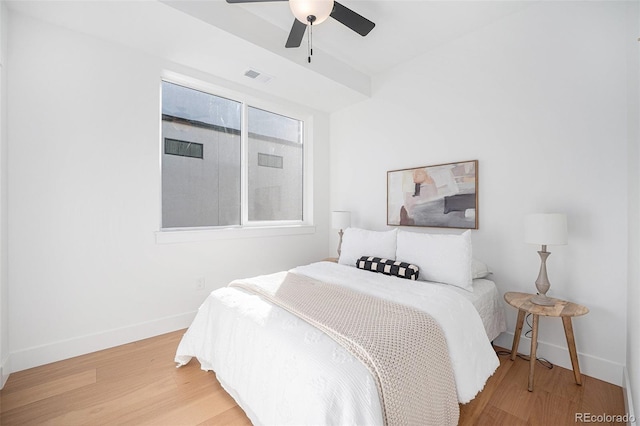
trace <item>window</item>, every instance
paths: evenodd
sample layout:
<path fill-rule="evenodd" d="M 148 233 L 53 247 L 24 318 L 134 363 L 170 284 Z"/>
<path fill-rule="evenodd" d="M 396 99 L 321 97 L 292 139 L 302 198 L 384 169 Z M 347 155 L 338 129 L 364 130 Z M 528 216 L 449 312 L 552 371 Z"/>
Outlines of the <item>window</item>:
<path fill-rule="evenodd" d="M 176 139 L 165 138 L 165 154 L 183 156 L 203 159 L 203 144 L 191 142 L 175 140 Z"/>
<path fill-rule="evenodd" d="M 282 169 L 283 167 L 283 157 L 279 156 L 261 153 L 258 153 L 258 166 L 265 167 L 279 168 Z"/>
<path fill-rule="evenodd" d="M 302 220 L 302 168 L 303 164 L 302 147 L 302 122 L 293 119 L 249 106 L 248 111 L 248 151 L 249 157 L 254 159 L 258 156 L 258 161 L 250 161 L 248 171 L 248 193 L 249 197 L 248 216 L 248 221 Z M 265 167 L 260 167 L 260 156 L 265 161 L 271 165 Z M 279 159 L 280 166 L 277 165 Z"/>
<path fill-rule="evenodd" d="M 303 218 L 303 166 L 304 162 L 303 141 L 303 121 L 237 101 L 169 82 L 162 81 L 162 136 L 164 147 L 162 157 L 162 228 L 230 227 L 301 222 Z"/>

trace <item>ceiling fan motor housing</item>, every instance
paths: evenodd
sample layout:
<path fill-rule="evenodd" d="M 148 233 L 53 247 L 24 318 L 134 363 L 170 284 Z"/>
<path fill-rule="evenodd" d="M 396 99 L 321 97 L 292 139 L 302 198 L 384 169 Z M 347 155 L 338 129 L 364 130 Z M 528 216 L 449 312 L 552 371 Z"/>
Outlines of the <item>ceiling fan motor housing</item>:
<path fill-rule="evenodd" d="M 296 19 L 307 25 L 311 24 L 316 25 L 322 23 L 329 17 L 333 10 L 334 6 L 334 0 L 289 0 L 289 6 Z"/>

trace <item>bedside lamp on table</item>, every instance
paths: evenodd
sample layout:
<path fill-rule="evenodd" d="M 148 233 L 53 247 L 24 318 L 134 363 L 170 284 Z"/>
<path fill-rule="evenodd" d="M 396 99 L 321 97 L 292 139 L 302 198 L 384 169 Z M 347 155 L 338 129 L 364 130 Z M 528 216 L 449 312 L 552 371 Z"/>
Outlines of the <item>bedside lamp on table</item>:
<path fill-rule="evenodd" d="M 332 229 L 339 229 L 339 243 L 337 251 L 339 257 L 340 256 L 343 233 L 343 230 L 349 227 L 351 222 L 351 215 L 349 211 L 332 211 Z"/>
<path fill-rule="evenodd" d="M 545 295 L 550 287 L 550 285 L 547 274 L 546 261 L 550 254 L 547 250 L 547 245 L 566 245 L 568 237 L 567 228 L 567 220 L 565 214 L 530 214 L 525 217 L 525 243 L 541 245 L 541 249 L 538 253 L 541 259 L 541 264 L 539 274 L 536 283 L 538 294 L 531 299 L 531 303 L 544 306 L 553 306 L 556 302 Z"/>

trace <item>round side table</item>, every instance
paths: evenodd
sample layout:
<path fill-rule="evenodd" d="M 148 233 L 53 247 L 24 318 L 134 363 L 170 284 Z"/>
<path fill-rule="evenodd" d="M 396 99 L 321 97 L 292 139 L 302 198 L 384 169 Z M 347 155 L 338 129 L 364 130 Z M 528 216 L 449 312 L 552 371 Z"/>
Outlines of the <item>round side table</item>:
<path fill-rule="evenodd" d="M 547 306 L 537 305 L 531 302 L 535 294 L 531 294 L 516 292 L 507 292 L 504 296 L 505 301 L 518 310 L 518 315 L 511 354 L 511 361 L 515 360 L 525 317 L 526 314 L 532 314 L 533 318 L 528 385 L 528 390 L 533 392 L 534 374 L 538 333 L 538 326 L 539 316 L 556 317 L 562 318 L 567 343 L 576 384 L 580 385 L 582 384 L 572 324 L 572 317 L 584 315 L 589 312 L 588 308 L 578 304 L 558 299 L 550 298 L 556 303 L 552 306 Z"/>

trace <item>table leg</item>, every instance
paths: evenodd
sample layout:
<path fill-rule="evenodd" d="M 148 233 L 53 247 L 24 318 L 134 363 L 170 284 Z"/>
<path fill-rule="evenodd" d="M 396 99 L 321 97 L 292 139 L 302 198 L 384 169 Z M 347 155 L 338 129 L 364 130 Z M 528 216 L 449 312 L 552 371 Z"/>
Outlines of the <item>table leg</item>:
<path fill-rule="evenodd" d="M 534 371 L 536 360 L 537 341 L 538 333 L 538 326 L 539 316 L 534 314 L 533 315 L 532 337 L 531 340 L 530 361 L 528 385 L 528 391 L 533 392 L 534 375 Z"/>
<path fill-rule="evenodd" d="M 562 319 L 569 351 L 576 384 L 582 385 L 581 380 L 581 376 L 575 344 L 575 340 L 572 326 L 572 322 L 571 317 L 566 317 L 565 315 Z"/>
<path fill-rule="evenodd" d="M 520 338 L 525 316 L 525 311 L 519 310 L 518 315 L 516 327 L 514 333 L 514 338 L 512 346 L 511 355 L 511 360 L 514 361 L 516 357 Z"/>

